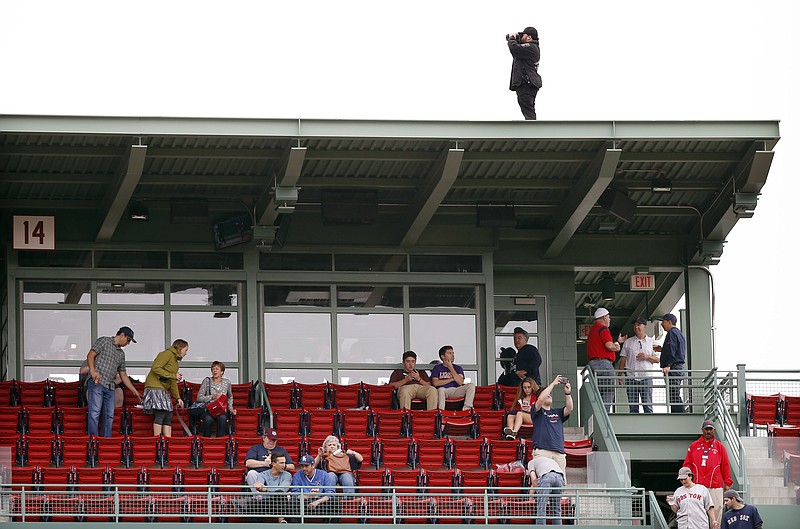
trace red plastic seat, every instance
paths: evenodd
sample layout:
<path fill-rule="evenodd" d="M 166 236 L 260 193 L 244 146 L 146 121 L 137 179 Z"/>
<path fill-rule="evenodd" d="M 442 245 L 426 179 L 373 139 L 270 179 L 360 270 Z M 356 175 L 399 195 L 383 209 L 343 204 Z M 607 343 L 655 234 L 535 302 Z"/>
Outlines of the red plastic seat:
<path fill-rule="evenodd" d="M 473 406 L 476 411 L 488 411 L 497 410 L 502 400 L 502 394 L 496 384 L 481 386 L 476 386 L 473 402 Z"/>
<path fill-rule="evenodd" d="M 784 468 L 784 486 L 791 484 L 796 484 L 800 483 L 800 454 L 794 453 L 784 452 L 783 456 Z"/>
<path fill-rule="evenodd" d="M 307 434 L 306 422 L 306 412 L 302 409 L 285 409 L 274 409 L 274 428 L 283 436 L 303 436 Z"/>
<path fill-rule="evenodd" d="M 358 437 L 352 438 L 346 437 L 342 437 L 341 440 L 344 448 L 353 450 L 359 453 L 363 457 L 362 468 L 371 466 L 374 467 L 376 463 L 374 459 L 376 447 L 374 438 L 368 438 Z"/>
<path fill-rule="evenodd" d="M 373 437 L 375 430 L 374 413 L 370 410 L 348 410 L 340 411 L 341 417 L 340 423 L 341 425 L 342 435 L 352 438 L 359 437 Z"/>
<path fill-rule="evenodd" d="M 198 437 L 199 460 L 202 465 L 206 467 L 227 465 L 231 465 L 231 455 L 228 450 L 232 437 Z"/>
<path fill-rule="evenodd" d="M 153 415 L 144 413 L 142 408 L 126 406 L 129 421 L 128 435 L 136 437 L 145 437 L 153 435 L 153 423 L 154 419 Z M 116 428 L 112 432 L 116 433 Z"/>
<path fill-rule="evenodd" d="M 277 384 L 263 383 L 269 404 L 272 410 L 293 408 L 297 407 L 296 397 L 293 381 L 292 383 L 282 384 Z"/>
<path fill-rule="evenodd" d="M 364 403 L 374 410 L 389 410 L 393 409 L 394 389 L 391 385 L 382 385 L 362 384 L 362 392 Z"/>
<path fill-rule="evenodd" d="M 451 462 L 452 445 L 450 439 L 414 439 L 415 447 L 416 467 L 432 471 L 444 468 L 452 468 Z"/>
<path fill-rule="evenodd" d="M 460 473 L 457 469 L 441 470 L 431 470 L 423 469 L 423 483 L 430 494 L 430 508 L 431 514 L 437 516 L 437 523 L 464 523 L 467 501 L 463 498 L 452 493 L 460 487 Z M 449 515 L 453 518 L 445 518 Z"/>
<path fill-rule="evenodd" d="M 4 434 L 21 433 L 24 431 L 24 421 L 22 418 L 22 406 L 6 406 L 4 407 L 0 407 L 0 429 Z"/>
<path fill-rule="evenodd" d="M 503 411 L 507 411 L 511 409 L 515 400 L 516 395 L 518 388 L 514 386 L 498 386 L 498 390 L 500 394 L 503 410 Z"/>
<path fill-rule="evenodd" d="M 23 445 L 25 453 L 27 457 L 26 463 L 34 466 L 38 465 L 44 467 L 50 466 L 56 459 L 56 454 L 55 449 L 56 445 L 54 436 L 49 433 L 44 435 L 27 435 L 23 436 Z"/>
<path fill-rule="evenodd" d="M 758 425 L 766 426 L 766 425 L 778 423 L 779 419 L 778 413 L 780 404 L 780 395 L 776 394 L 767 396 L 759 396 L 746 393 L 746 402 L 748 417 L 750 422 L 753 426 L 754 433 Z"/>
<path fill-rule="evenodd" d="M 49 399 L 49 392 L 45 390 L 49 385 L 47 380 L 33 382 L 17 381 L 17 393 L 20 400 L 20 404 L 27 407 L 43 407 L 52 405 Z"/>
<path fill-rule="evenodd" d="M 57 436 L 57 446 L 60 464 L 67 467 L 73 465 L 77 467 L 82 467 L 87 465 L 90 443 L 90 439 L 88 435 L 84 434 L 82 435 L 61 435 Z"/>
<path fill-rule="evenodd" d="M 505 440 L 489 439 L 488 442 L 489 447 L 488 452 L 487 467 L 492 468 L 497 465 L 510 463 L 510 462 L 522 459 L 521 454 L 524 445 L 521 440 Z"/>
<path fill-rule="evenodd" d="M 0 409 L 5 407 L 14 406 L 18 406 L 19 402 L 19 396 L 17 390 L 16 380 L 7 380 L 3 381 L 0 381 Z"/>
<path fill-rule="evenodd" d="M 316 384 L 295 383 L 295 390 L 297 394 L 298 406 L 308 410 L 314 410 L 319 408 L 328 409 L 332 407 L 330 392 L 329 386 L 327 382 Z"/>
<path fill-rule="evenodd" d="M 357 384 L 346 385 L 332 384 L 330 385 L 333 402 L 332 405 L 340 409 L 356 408 L 361 406 L 361 383 Z"/>
<path fill-rule="evenodd" d="M 490 439 L 503 439 L 503 430 L 506 425 L 505 420 L 506 412 L 502 410 L 496 411 L 484 411 L 476 412 L 476 420 L 478 425 L 477 432 L 478 436 Z"/>
<path fill-rule="evenodd" d="M 248 382 L 230 385 L 235 408 L 251 408 L 255 407 L 255 392 L 253 384 L 254 383 Z"/>
<path fill-rule="evenodd" d="M 795 396 L 781 395 L 781 406 L 782 424 L 787 425 L 800 426 L 800 396 Z"/>
<path fill-rule="evenodd" d="M 231 429 L 235 435 L 251 436 L 260 435 L 264 432 L 266 420 L 266 412 L 261 408 L 236 408 L 237 414 L 231 417 L 232 421 Z"/>
<path fill-rule="evenodd" d="M 307 435 L 314 436 L 340 435 L 340 419 L 339 412 L 335 409 L 316 409 L 308 411 L 306 417 Z"/>
<path fill-rule="evenodd" d="M 87 434 L 87 409 L 83 408 L 71 407 L 59 407 L 57 409 L 57 418 L 59 431 L 63 434 L 72 436 L 77 435 L 83 435 Z"/>
<path fill-rule="evenodd" d="M 768 438 L 769 456 L 774 458 L 774 454 L 782 455 L 784 452 L 793 453 L 800 453 L 800 426 L 789 426 L 767 425 Z"/>
<path fill-rule="evenodd" d="M 475 413 L 471 410 L 441 410 L 441 435 L 444 437 L 462 437 L 477 438 L 478 434 L 478 428 Z"/>
<path fill-rule="evenodd" d="M 45 407 L 23 406 L 22 416 L 24 423 L 24 432 L 33 435 L 44 435 L 56 433 L 56 429 L 54 425 L 58 424 L 58 415 L 55 407 Z"/>
<path fill-rule="evenodd" d="M 440 410 L 412 410 L 407 410 L 407 419 L 410 431 L 414 438 L 419 439 L 431 439 L 441 437 L 441 415 Z"/>
<path fill-rule="evenodd" d="M 386 409 L 375 412 L 375 430 L 376 436 L 380 436 L 385 438 L 408 437 L 409 433 L 407 411 L 405 410 L 387 410 Z"/>
<path fill-rule="evenodd" d="M 79 381 L 69 382 L 60 382 L 50 381 L 51 392 L 54 400 L 54 405 L 64 408 L 75 408 L 79 407 L 80 401 L 81 384 Z"/>
<path fill-rule="evenodd" d="M 123 443 L 127 441 L 126 437 L 119 436 L 107 438 L 101 437 L 92 437 L 93 451 L 96 459 L 93 465 L 103 467 L 107 465 L 113 468 L 124 466 L 123 453 Z"/>
<path fill-rule="evenodd" d="M 171 467 L 182 467 L 187 468 L 192 467 L 197 468 L 200 464 L 200 441 L 195 437 L 172 437 L 163 439 L 164 445 L 164 455 L 165 465 Z"/>
<path fill-rule="evenodd" d="M 480 439 L 452 439 L 452 455 L 455 467 L 464 470 L 473 470 L 482 468 L 486 469 L 486 459 L 488 456 L 488 445 L 486 440 L 482 438 Z"/>
<path fill-rule="evenodd" d="M 392 469 L 400 469 L 412 467 L 414 463 L 412 459 L 413 455 L 413 446 L 411 441 L 405 438 L 393 439 L 387 439 L 377 438 L 379 458 L 381 467 Z"/>

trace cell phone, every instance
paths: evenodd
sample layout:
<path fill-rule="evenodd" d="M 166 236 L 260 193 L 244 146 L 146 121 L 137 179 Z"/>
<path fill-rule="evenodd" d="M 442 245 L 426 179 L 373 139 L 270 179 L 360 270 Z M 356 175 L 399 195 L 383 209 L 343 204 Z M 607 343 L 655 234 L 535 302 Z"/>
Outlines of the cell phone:
<path fill-rule="evenodd" d="M 560 383 L 565 384 L 569 382 L 569 381 L 566 377 L 562 376 L 559 376 L 559 381 Z"/>

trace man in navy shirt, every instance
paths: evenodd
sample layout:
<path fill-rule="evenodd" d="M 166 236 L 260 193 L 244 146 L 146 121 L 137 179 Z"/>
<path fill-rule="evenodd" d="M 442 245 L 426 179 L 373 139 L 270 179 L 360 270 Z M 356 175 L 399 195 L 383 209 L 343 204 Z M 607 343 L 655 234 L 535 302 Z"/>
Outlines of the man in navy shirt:
<path fill-rule="evenodd" d="M 745 504 L 734 489 L 729 489 L 724 494 L 724 502 L 726 511 L 723 516 L 722 529 L 761 529 L 763 522 L 758 511 L 754 506 Z"/>
<path fill-rule="evenodd" d="M 568 419 L 573 407 L 573 401 L 571 397 L 571 385 L 565 377 L 558 375 L 548 386 L 540 389 L 532 412 L 533 432 L 532 440 L 533 448 L 533 457 L 547 457 L 556 461 L 562 470 L 562 474 L 566 477 L 566 457 L 564 451 L 564 438 L 563 423 Z M 564 383 L 564 390 L 566 405 L 561 408 L 552 408 L 552 392 L 557 385 Z"/>
<path fill-rule="evenodd" d="M 263 443 L 252 446 L 247 452 L 245 458 L 245 466 L 248 470 L 257 473 L 269 473 L 272 466 L 272 453 L 280 453 L 286 456 L 286 470 L 291 470 L 295 469 L 294 462 L 284 447 L 277 446 L 278 433 L 275 429 L 268 428 L 263 435 Z"/>
<path fill-rule="evenodd" d="M 661 326 L 667 332 L 663 346 L 654 346 L 654 351 L 661 353 L 660 364 L 662 371 L 668 378 L 669 384 L 669 397 L 672 413 L 685 413 L 686 409 L 681 398 L 681 386 L 684 373 L 686 358 L 686 339 L 677 327 L 677 317 L 669 313 L 663 316 Z"/>

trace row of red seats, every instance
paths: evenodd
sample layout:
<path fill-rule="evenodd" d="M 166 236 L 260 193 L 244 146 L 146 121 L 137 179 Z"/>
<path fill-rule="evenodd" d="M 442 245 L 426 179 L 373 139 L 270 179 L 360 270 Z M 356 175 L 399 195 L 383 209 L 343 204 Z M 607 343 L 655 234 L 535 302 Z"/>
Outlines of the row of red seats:
<path fill-rule="evenodd" d="M 61 407 L 62 406 L 49 407 L 16 406 L 14 407 L 0 407 L 0 431 L 8 433 L 15 432 L 20 434 L 43 435 L 51 433 L 70 435 L 82 435 L 87 433 L 87 408 Z M 112 430 L 113 434 L 142 436 L 153 435 L 153 417 L 134 405 L 124 405 L 116 410 Z M 237 415 L 229 417 L 229 432 L 256 435 L 262 434 L 270 419 L 264 408 L 242 408 L 237 410 Z M 199 421 L 189 417 L 187 410 L 180 410 L 172 415 L 173 436 L 184 436 L 184 430 L 178 418 L 179 413 L 190 424 L 195 435 L 199 426 Z"/>
<path fill-rule="evenodd" d="M 784 465 L 784 485 L 788 485 L 792 483 L 800 485 L 800 426 L 782 426 L 775 424 L 769 424 L 767 427 L 769 454 L 770 457 L 775 457 L 776 453 L 780 456 Z"/>
<path fill-rule="evenodd" d="M 13 449 L 15 465 L 24 467 L 31 465 L 61 467 L 75 466 L 84 467 L 135 467 L 143 465 L 150 467 L 181 467 L 224 466 L 234 468 L 244 464 L 246 452 L 251 446 L 262 443 L 262 437 L 233 436 L 217 438 L 193 437 L 127 436 L 111 437 L 48 435 L 42 436 L 20 435 L 16 436 L 0 436 L 0 446 L 9 446 Z M 531 444 L 522 440 L 468 439 L 364 438 L 343 438 L 343 446 L 361 453 L 365 467 L 382 468 L 489 468 L 494 464 L 508 463 L 515 460 L 529 461 Z M 296 462 L 304 454 L 316 455 L 325 438 L 295 437 L 282 439 L 280 443 Z"/>
<path fill-rule="evenodd" d="M 749 421 L 753 426 L 754 431 L 757 425 L 769 425 L 771 424 L 800 426 L 800 397 L 784 395 L 779 393 L 766 396 L 754 395 L 746 392 L 746 407 Z"/>
<path fill-rule="evenodd" d="M 216 522 L 234 521 L 240 504 L 237 496 L 214 491 L 214 487 L 221 485 L 244 485 L 244 471 L 218 468 L 202 469 L 148 469 L 144 467 L 125 469 L 81 469 L 73 467 L 61 469 L 46 469 L 36 467 L 14 473 L 13 484 L 33 484 L 32 490 L 42 489 L 38 485 L 53 485 L 40 494 L 28 494 L 24 511 L 27 515 L 26 521 L 104 521 L 88 515 L 113 514 L 113 496 L 98 496 L 97 491 L 110 490 L 107 485 L 120 485 L 119 507 L 122 514 L 141 515 L 145 521 L 156 522 L 155 514 L 180 515 L 181 522 L 203 521 L 202 513 L 208 509 L 209 496 L 180 494 L 210 492 L 211 509 Z M 411 496 L 401 496 L 397 505 L 387 498 L 372 496 L 342 500 L 335 515 L 354 516 L 363 521 L 373 521 L 395 514 L 400 517 L 427 517 L 432 517 L 455 516 L 451 522 L 460 523 L 466 518 L 486 516 L 496 521 L 512 515 L 534 517 L 535 499 L 492 495 L 487 506 L 483 497 L 485 489 L 501 495 L 523 494 L 529 490 L 530 483 L 524 473 L 499 473 L 489 470 L 465 471 L 458 469 L 431 471 L 421 469 L 408 471 L 383 469 L 355 471 L 356 485 L 369 494 L 397 489 L 402 493 L 412 492 Z M 11 513 L 22 512 L 21 495 L 15 495 L 12 501 Z M 568 500 L 562 503 L 563 517 L 574 517 L 574 509 Z M 428 496 L 413 496 L 426 491 L 431 486 Z M 165 489 L 173 493 L 167 495 L 156 492 Z M 75 492 L 68 496 L 55 492 Z"/>
<path fill-rule="evenodd" d="M 399 405 L 395 389 L 387 385 L 375 385 L 363 383 L 344 385 L 328 383 L 310 384 L 292 382 L 283 384 L 262 383 L 271 408 L 352 408 L 397 409 Z M 0 406 L 14 406 L 21 405 L 43 407 L 57 406 L 66 407 L 82 407 L 86 405 L 79 382 L 61 382 L 49 380 L 30 382 L 11 380 L 0 382 Z M 514 400 L 517 388 L 494 385 L 476 386 L 474 407 L 479 410 L 502 410 L 509 409 Z M 231 385 L 236 407 L 255 407 L 257 400 L 256 389 L 259 383 L 254 381 Z M 181 397 L 188 405 L 195 400 L 200 384 L 183 380 L 180 384 Z M 125 403 L 130 406 L 137 404 L 135 395 L 125 389 Z M 141 394 L 145 386 L 140 381 L 133 384 Z M 411 407 L 424 408 L 423 401 L 415 401 Z M 454 408 L 458 399 L 453 399 Z"/>

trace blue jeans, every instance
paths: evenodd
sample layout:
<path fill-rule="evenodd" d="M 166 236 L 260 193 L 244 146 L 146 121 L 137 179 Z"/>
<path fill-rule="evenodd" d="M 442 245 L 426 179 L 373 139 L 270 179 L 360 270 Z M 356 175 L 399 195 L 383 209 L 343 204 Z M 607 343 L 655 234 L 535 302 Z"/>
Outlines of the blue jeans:
<path fill-rule="evenodd" d="M 337 484 L 342 486 L 341 492 L 345 494 L 354 494 L 355 490 L 355 482 L 353 474 L 349 472 L 344 472 L 338 475 L 333 472 L 328 472 L 329 482 L 332 486 Z"/>
<path fill-rule="evenodd" d="M 547 509 L 547 503 L 551 504 L 551 510 L 552 514 L 551 525 L 562 525 L 561 516 L 561 495 L 564 484 L 564 478 L 559 472 L 551 471 L 538 478 L 537 483 L 537 492 L 543 495 L 536 498 L 536 514 L 535 525 L 546 525 Z"/>
<path fill-rule="evenodd" d="M 607 412 L 611 413 L 611 408 L 613 403 L 615 390 L 614 386 L 615 380 L 615 371 L 612 362 L 606 359 L 596 359 L 589 360 L 588 364 L 598 379 L 598 389 Z"/>
<path fill-rule="evenodd" d="M 686 413 L 686 408 L 681 397 L 681 390 L 682 380 L 685 375 L 683 371 L 685 364 L 676 364 L 670 367 L 667 380 L 669 385 L 669 397 L 671 413 Z"/>
<path fill-rule="evenodd" d="M 108 437 L 112 437 L 112 429 L 114 417 L 114 406 L 115 388 L 108 388 L 94 382 L 94 379 L 89 379 L 87 387 L 88 412 L 87 421 L 87 426 L 88 434 L 97 436 Z M 101 429 L 99 432 L 98 427 L 102 416 L 102 422 Z"/>
<path fill-rule="evenodd" d="M 652 400 L 652 389 L 653 383 L 651 378 L 640 379 L 626 378 L 626 390 L 630 409 L 630 413 L 639 413 L 639 403 L 640 401 L 645 413 L 653 413 Z"/>

